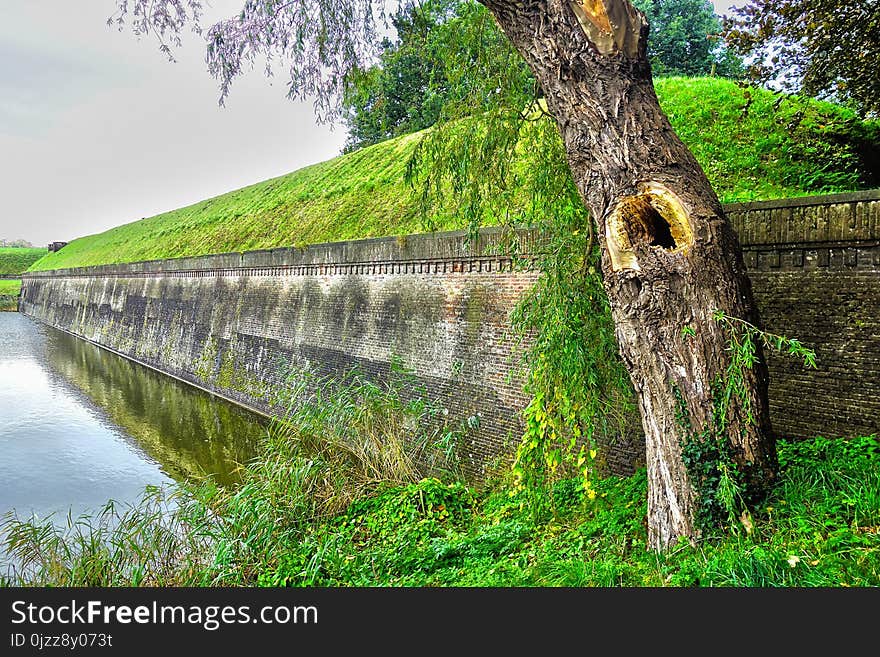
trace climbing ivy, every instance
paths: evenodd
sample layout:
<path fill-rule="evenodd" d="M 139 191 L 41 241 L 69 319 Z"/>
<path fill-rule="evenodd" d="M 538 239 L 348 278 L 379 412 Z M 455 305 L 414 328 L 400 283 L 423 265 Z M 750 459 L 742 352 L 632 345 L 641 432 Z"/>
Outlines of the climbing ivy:
<path fill-rule="evenodd" d="M 682 459 L 697 498 L 697 507 L 694 520 L 697 529 L 703 533 L 726 527 L 751 526 L 748 511 L 743 495 L 745 488 L 743 477 L 736 464 L 729 439 L 729 425 L 732 400 L 737 399 L 749 423 L 755 423 L 754 411 L 746 386 L 746 374 L 759 360 L 759 344 L 765 351 L 773 351 L 802 359 L 805 367 L 816 368 L 816 353 L 795 339 L 765 331 L 742 319 L 731 316 L 720 310 L 715 310 L 712 319 L 722 325 L 727 336 L 726 349 L 729 355 L 729 362 L 723 374 L 712 383 L 712 418 L 710 424 L 697 434 L 693 429 L 681 391 L 673 384 L 673 391 L 679 404 L 676 417 L 684 435 L 681 441 Z M 685 327 L 682 331 L 683 340 L 694 334 Z"/>

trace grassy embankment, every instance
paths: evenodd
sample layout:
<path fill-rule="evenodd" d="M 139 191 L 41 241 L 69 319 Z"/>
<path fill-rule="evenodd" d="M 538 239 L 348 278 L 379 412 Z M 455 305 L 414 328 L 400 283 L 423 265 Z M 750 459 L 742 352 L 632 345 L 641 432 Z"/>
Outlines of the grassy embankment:
<path fill-rule="evenodd" d="M 20 279 L 0 279 L 0 296 L 17 296 L 20 291 L 21 283 Z"/>
<path fill-rule="evenodd" d="M 35 262 L 47 254 L 47 248 L 0 247 L 0 276 L 19 275 L 28 269 Z M 17 299 L 20 293 L 21 285 L 20 280 L 0 279 L 0 311 L 13 311 L 17 309 Z"/>
<path fill-rule="evenodd" d="M 72 241 L 63 249 L 40 260 L 31 269 L 49 269 L 284 246 L 424 232 L 415 198 L 402 180 L 406 162 L 419 137 L 415 134 L 404 136 L 182 208 Z M 854 135 L 871 135 L 875 144 L 880 142 L 878 125 L 859 123 L 851 112 L 827 103 L 785 101 L 777 113 L 772 109 L 777 97 L 766 91 L 752 90 L 752 102 L 746 115 L 741 111 L 746 102 L 743 90 L 731 82 L 714 78 L 672 78 L 656 80 L 658 96 L 675 129 L 699 159 L 722 201 L 741 201 L 860 189 L 865 183 L 854 148 L 841 144 Z M 453 217 L 439 220 L 438 230 L 464 228 Z M 794 122 L 798 111 L 805 110 L 799 122 Z"/>

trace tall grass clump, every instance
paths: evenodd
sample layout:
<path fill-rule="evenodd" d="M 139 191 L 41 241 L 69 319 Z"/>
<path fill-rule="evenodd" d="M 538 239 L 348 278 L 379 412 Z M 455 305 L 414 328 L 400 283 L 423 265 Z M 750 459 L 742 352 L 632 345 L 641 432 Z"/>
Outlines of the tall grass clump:
<path fill-rule="evenodd" d="M 4 515 L 0 531 L 9 564 L 7 575 L 0 575 L 0 585 L 55 586 L 151 586 L 198 585 L 204 583 L 204 574 L 210 570 L 219 524 L 209 508 L 194 493 L 195 488 L 149 486 L 135 504 L 121 505 L 111 500 L 95 512 L 75 516 L 68 514 L 62 521 L 55 518 L 21 518 L 14 512 Z"/>
<path fill-rule="evenodd" d="M 252 582 L 290 553 L 301 550 L 315 526 L 326 522 L 356 502 L 384 488 L 404 486 L 431 477 L 454 479 L 457 475 L 456 446 L 469 427 L 448 424 L 443 407 L 427 399 L 413 377 L 396 363 L 380 382 L 354 367 L 341 380 L 299 371 L 285 386 L 287 411 L 274 422 L 267 435 L 264 453 L 245 469 L 242 485 L 235 491 L 220 490 L 213 503 L 226 526 L 219 542 L 213 582 L 218 585 Z"/>
<path fill-rule="evenodd" d="M 357 368 L 351 369 L 338 383 L 333 377 L 299 373 L 285 388 L 288 410 L 276 423 L 269 437 L 272 466 L 281 469 L 284 462 L 302 461 L 308 464 L 309 472 L 303 483 L 303 490 L 312 505 L 310 515 L 328 516 L 341 512 L 354 500 L 383 484 L 402 485 L 415 482 L 426 477 L 455 478 L 460 474 L 457 469 L 456 447 L 461 438 L 475 422 L 452 426 L 447 422 L 447 410 L 429 399 L 423 386 L 397 362 L 393 361 L 387 375 L 380 380 L 369 376 Z"/>

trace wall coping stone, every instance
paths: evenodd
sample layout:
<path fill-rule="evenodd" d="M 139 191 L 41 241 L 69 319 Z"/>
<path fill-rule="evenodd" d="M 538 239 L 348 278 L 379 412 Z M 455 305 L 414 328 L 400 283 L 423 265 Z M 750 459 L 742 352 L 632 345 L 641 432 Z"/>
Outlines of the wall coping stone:
<path fill-rule="evenodd" d="M 24 273 L 24 278 L 87 276 L 215 270 L 257 269 L 261 268 L 390 263 L 437 262 L 491 258 L 511 258 L 509 250 L 501 250 L 502 246 L 514 243 L 518 254 L 526 259 L 539 252 L 544 241 L 537 230 L 525 228 L 485 227 L 480 229 L 475 243 L 467 230 L 450 231 L 312 244 L 301 247 L 288 247 L 144 261 L 29 272 Z"/>
<path fill-rule="evenodd" d="M 846 203 L 880 200 L 880 188 L 868 190 L 832 194 L 797 197 L 747 202 L 736 202 L 723 204 L 725 213 L 794 207 L 841 204 Z"/>

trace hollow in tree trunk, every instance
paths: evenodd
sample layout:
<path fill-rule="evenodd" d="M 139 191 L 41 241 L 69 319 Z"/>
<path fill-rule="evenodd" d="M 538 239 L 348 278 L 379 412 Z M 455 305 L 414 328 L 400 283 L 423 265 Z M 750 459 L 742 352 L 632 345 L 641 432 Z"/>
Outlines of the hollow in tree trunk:
<path fill-rule="evenodd" d="M 695 521 L 701 482 L 693 480 L 683 462 L 682 446 L 689 437 L 711 434 L 713 426 L 713 391 L 730 363 L 725 328 L 713 318 L 716 310 L 757 324 L 756 312 L 737 237 L 725 218 L 720 202 L 694 156 L 675 134 L 656 97 L 646 51 L 648 25 L 643 15 L 625 0 L 482 0 L 536 75 L 561 132 L 574 180 L 595 224 L 602 251 L 602 272 L 613 315 L 619 347 L 637 396 L 647 445 L 649 545 L 662 551 L 682 537 L 693 539 L 700 533 Z M 766 391 L 766 369 L 759 363 L 744 376 L 744 399 L 733 398 L 727 414 L 729 450 L 741 476 L 745 501 L 761 497 L 774 478 L 777 470 L 775 446 L 770 429 Z"/>

